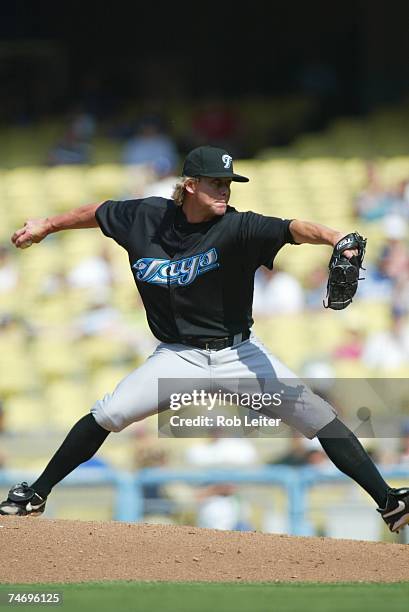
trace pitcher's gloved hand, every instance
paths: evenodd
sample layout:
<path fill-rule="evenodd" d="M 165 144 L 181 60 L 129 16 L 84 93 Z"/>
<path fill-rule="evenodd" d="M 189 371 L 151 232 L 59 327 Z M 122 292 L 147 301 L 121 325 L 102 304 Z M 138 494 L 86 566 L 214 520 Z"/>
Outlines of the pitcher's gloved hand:
<path fill-rule="evenodd" d="M 339 310 L 346 308 L 352 301 L 358 287 L 358 280 L 364 280 L 359 278 L 359 274 L 364 257 L 367 240 L 358 233 L 354 232 L 345 236 L 335 244 L 329 264 L 329 276 L 327 286 L 327 305 L 324 301 L 324 307 Z M 347 258 L 345 251 L 358 253 Z"/>

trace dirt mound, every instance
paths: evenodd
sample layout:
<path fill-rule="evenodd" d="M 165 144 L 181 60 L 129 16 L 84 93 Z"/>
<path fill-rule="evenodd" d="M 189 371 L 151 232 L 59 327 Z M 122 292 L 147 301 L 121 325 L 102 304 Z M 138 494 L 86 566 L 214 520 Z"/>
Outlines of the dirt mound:
<path fill-rule="evenodd" d="M 405 545 L 309 537 L 298 537 L 250 532 L 228 532 L 184 526 L 170 526 L 113 522 L 98 522 L 0 517 L 0 583 L 76 582 L 106 580 L 240 581 L 312 581 L 323 582 L 358 581 L 391 582 L 408 580 L 409 547 Z"/>

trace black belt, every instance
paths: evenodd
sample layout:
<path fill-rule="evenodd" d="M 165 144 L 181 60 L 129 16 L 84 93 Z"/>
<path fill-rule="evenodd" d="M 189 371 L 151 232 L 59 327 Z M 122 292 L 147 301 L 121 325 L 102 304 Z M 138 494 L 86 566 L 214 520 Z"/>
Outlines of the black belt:
<path fill-rule="evenodd" d="M 250 330 L 246 330 L 237 334 L 221 338 L 211 338 L 206 339 L 198 337 L 185 337 L 179 341 L 183 344 L 207 350 L 221 350 L 225 348 L 234 346 L 246 340 L 250 337 Z"/>

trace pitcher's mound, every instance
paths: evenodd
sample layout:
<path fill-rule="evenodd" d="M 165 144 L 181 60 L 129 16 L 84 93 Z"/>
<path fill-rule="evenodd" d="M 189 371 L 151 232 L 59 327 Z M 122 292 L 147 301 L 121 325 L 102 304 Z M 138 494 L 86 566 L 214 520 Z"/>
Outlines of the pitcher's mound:
<path fill-rule="evenodd" d="M 110 522 L 98 522 L 0 517 L 0 582 L 23 583 L 74 582 L 111 580 L 187 581 L 260 581 L 264 582 L 287 581 L 337 582 L 342 581 L 392 582 L 408 580 L 409 549 L 406 545 L 310 537 L 299 537 L 249 532 L 220 531 L 186 526 L 172 526 Z"/>

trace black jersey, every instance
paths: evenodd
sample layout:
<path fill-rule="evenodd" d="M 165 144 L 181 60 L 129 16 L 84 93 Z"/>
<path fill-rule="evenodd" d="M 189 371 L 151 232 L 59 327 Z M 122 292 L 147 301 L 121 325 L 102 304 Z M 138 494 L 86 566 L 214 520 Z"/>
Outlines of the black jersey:
<path fill-rule="evenodd" d="M 218 338 L 240 333 L 253 325 L 252 312 L 254 273 L 259 266 L 265 265 L 271 269 L 276 254 L 287 243 L 295 244 L 289 229 L 290 221 L 249 212 L 241 213 L 229 205 L 224 216 L 217 216 L 204 223 L 188 223 L 182 209 L 172 201 L 157 196 L 138 200 L 104 202 L 96 211 L 96 218 L 104 234 L 112 238 L 127 251 L 132 272 L 146 310 L 148 323 L 155 337 L 164 342 L 177 342 L 186 337 Z"/>

